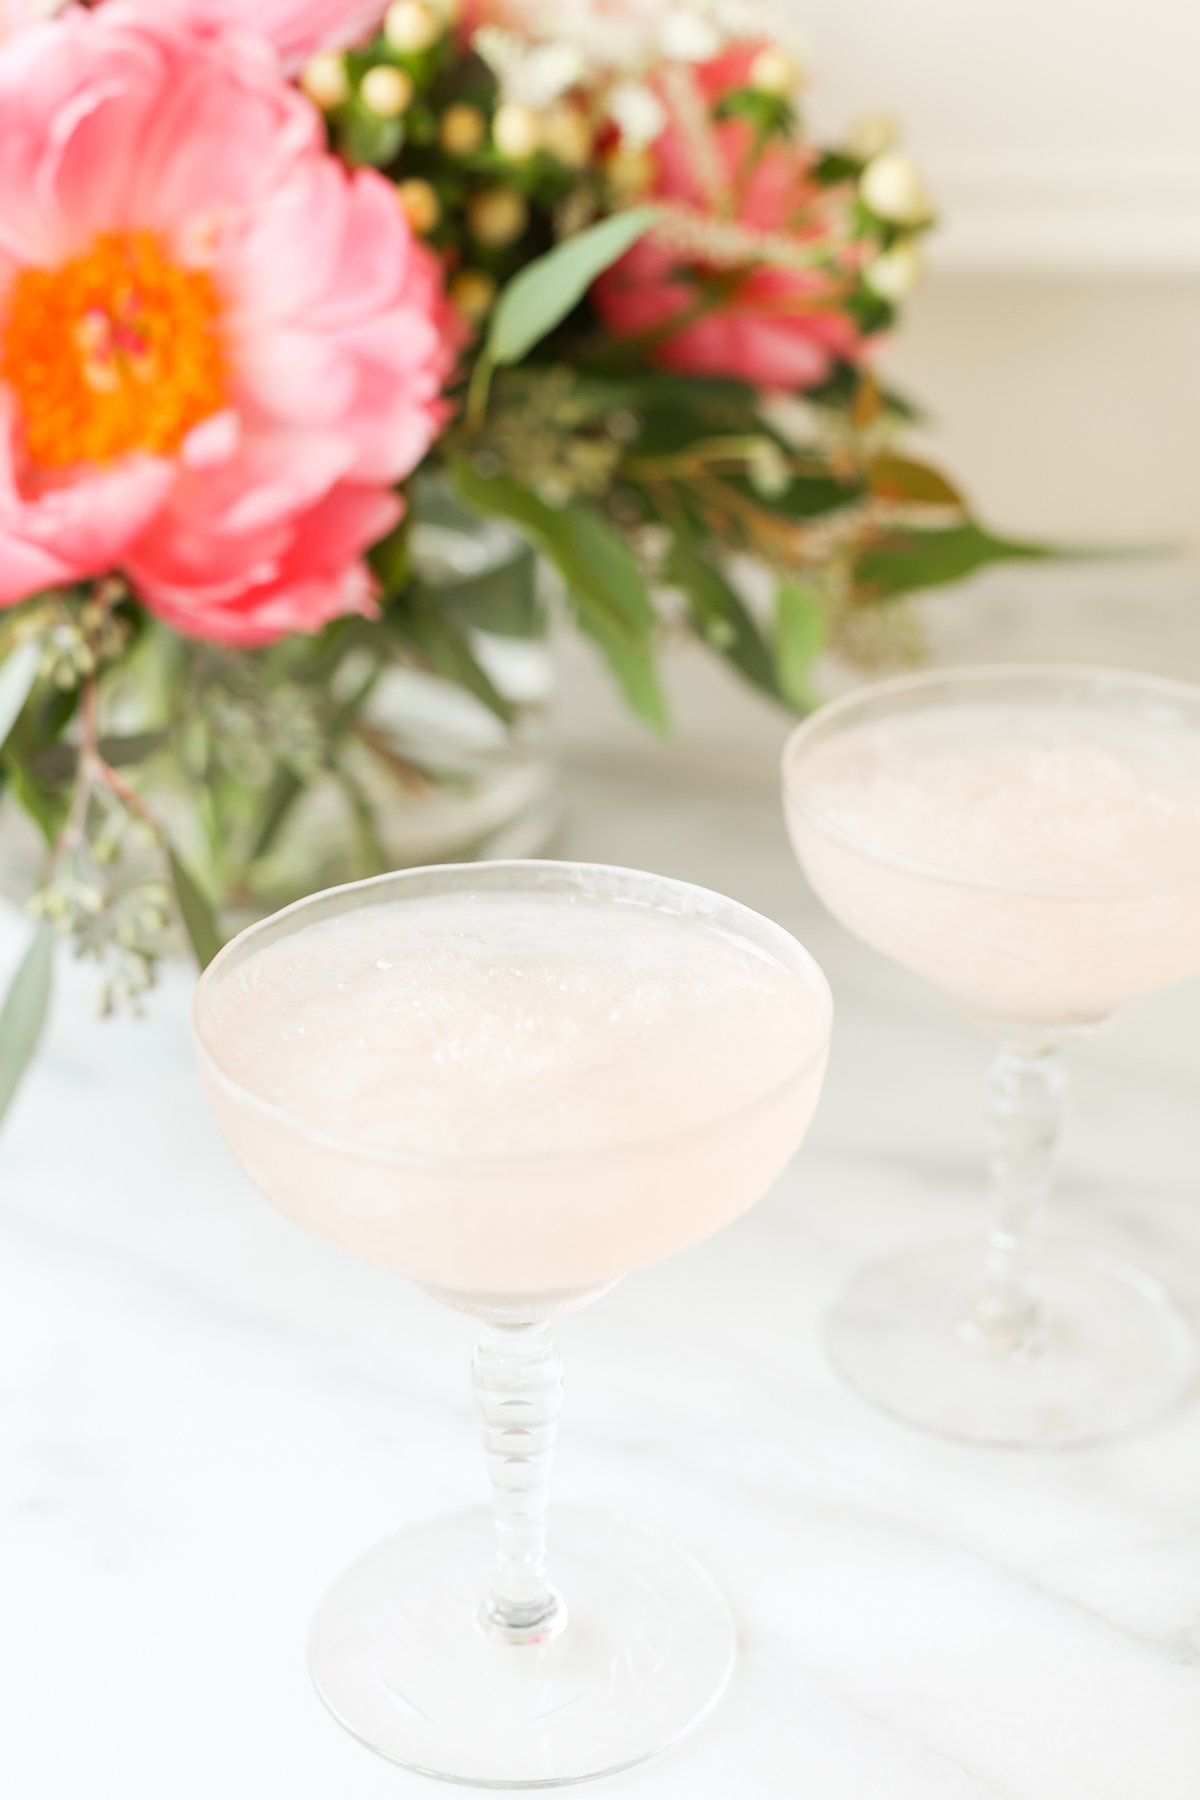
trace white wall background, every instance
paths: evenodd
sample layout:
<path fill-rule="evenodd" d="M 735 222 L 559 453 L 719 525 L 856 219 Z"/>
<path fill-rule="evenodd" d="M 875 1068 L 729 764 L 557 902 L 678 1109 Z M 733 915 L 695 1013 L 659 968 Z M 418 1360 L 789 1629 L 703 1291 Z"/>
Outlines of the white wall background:
<path fill-rule="evenodd" d="M 945 224 L 940 251 L 945 266 L 1017 265 L 1093 269 L 1200 270 L 1200 4 L 1195 0 L 788 0 L 789 10 L 810 40 L 815 75 L 814 112 L 824 125 L 877 106 L 898 112 L 943 201 Z"/>
<path fill-rule="evenodd" d="M 811 47 L 813 122 L 831 131 L 860 113 L 880 109 L 896 114 L 939 202 L 942 223 L 931 248 L 932 273 L 891 353 L 890 368 L 928 404 L 937 421 L 936 446 L 963 477 L 988 518 L 1011 529 L 1127 542 L 1181 544 L 1200 554 L 1200 0 L 785 0 Z"/>

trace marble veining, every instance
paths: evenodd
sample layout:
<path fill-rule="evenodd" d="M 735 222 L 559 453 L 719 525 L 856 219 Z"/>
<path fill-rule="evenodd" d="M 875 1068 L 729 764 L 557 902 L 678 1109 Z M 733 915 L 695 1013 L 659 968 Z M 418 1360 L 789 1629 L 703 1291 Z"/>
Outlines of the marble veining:
<path fill-rule="evenodd" d="M 772 762 L 787 723 L 688 661 L 679 680 L 680 740 L 664 752 L 619 721 L 589 670 L 572 667 L 568 759 L 572 807 L 563 853 L 658 867 L 715 885 L 797 929 L 830 974 L 839 1008 L 827 1095 L 805 1150 L 775 1190 L 746 1220 L 698 1249 L 624 1283 L 592 1310 L 562 1323 L 567 1389 L 554 1491 L 561 1498 L 626 1506 L 678 1535 L 713 1569 L 734 1604 L 743 1653 L 728 1697 L 713 1720 L 677 1752 L 598 1789 L 630 1800 L 1192 1800 L 1200 1793 L 1200 1400 L 1156 1428 L 1109 1446 L 1057 1455 L 970 1450 L 915 1434 L 866 1410 L 836 1384 L 819 1343 L 818 1318 L 846 1274 L 865 1258 L 979 1219 L 982 1081 L 989 1049 L 906 977 L 841 934 L 806 894 L 783 841 Z M 0 1147 L 0 1791 L 14 1800 L 375 1800 L 435 1792 L 370 1756 L 333 1725 L 311 1693 L 304 1665 L 305 1631 L 328 1582 L 397 1525 L 484 1500 L 486 1475 L 470 1414 L 470 1322 L 290 1227 L 249 1191 L 210 1127 L 187 1037 L 188 975 L 174 969 L 144 1024 L 101 1025 L 90 1016 L 91 975 L 65 963 L 49 1043 Z M 1153 997 L 1073 1056 L 1059 1213 L 1169 1281 L 1200 1318 L 1200 985 Z M 1176 598 L 1163 597 L 1129 660 L 1170 666 Z M 0 970 L 17 955 L 24 926 L 0 913 Z M 1063 604 L 1086 632 L 1086 591 L 1071 577 Z M 1001 588 L 985 592 L 981 617 L 1008 618 Z M 997 654 L 1016 648 L 1013 625 L 997 632 Z"/>

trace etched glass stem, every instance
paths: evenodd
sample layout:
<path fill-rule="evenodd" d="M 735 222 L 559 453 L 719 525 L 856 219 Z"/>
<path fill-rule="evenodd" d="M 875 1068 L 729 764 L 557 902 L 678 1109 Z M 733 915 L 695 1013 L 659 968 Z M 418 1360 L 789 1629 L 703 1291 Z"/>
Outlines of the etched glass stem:
<path fill-rule="evenodd" d="M 481 1606 L 481 1621 L 490 1636 L 512 1644 L 544 1642 L 565 1623 L 565 1608 L 547 1578 L 546 1523 L 553 1452 L 562 1395 L 562 1363 L 548 1323 L 516 1325 L 487 1324 L 476 1346 L 472 1365 L 475 1403 L 492 1488 L 496 1552 L 492 1586 Z"/>
<path fill-rule="evenodd" d="M 1064 1076 L 1060 1055 L 1052 1049 L 1029 1051 L 1007 1045 L 997 1052 L 988 1081 L 988 1144 L 992 1199 L 984 1291 L 968 1326 L 992 1348 L 1006 1354 L 1035 1351 L 1041 1338 L 1042 1318 L 1037 1272 L 1036 1235 L 1040 1215 L 1053 1183 L 1054 1157 L 1062 1120 Z"/>

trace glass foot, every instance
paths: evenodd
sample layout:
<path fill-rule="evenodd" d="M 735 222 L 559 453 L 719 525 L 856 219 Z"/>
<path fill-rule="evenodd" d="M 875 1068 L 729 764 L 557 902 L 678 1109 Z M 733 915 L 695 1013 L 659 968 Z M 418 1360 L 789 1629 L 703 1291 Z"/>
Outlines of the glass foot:
<path fill-rule="evenodd" d="M 1041 1246 L 1036 1263 L 1039 1306 L 1030 1328 L 1007 1337 L 981 1307 L 984 1247 L 976 1240 L 928 1246 L 876 1265 L 855 1276 L 827 1319 L 827 1343 L 833 1363 L 843 1378 L 867 1400 L 905 1422 L 952 1437 L 987 1444 L 1044 1448 L 1084 1443 L 1135 1428 L 1160 1416 L 1182 1397 L 1194 1374 L 1196 1345 L 1191 1331 L 1157 1280 L 1092 1249 L 1053 1244 Z"/>
<path fill-rule="evenodd" d="M 449 1781 L 492 1787 L 553 1786 L 610 1774 L 641 1762 L 673 1744 L 712 1709 L 728 1683 L 736 1648 L 735 1625 L 718 1587 L 690 1556 L 649 1527 L 622 1516 L 563 1506 L 551 1514 L 551 1571 L 566 1610 L 566 1626 L 547 1642 L 515 1646 L 493 1642 L 480 1624 L 480 1605 L 492 1573 L 493 1529 L 490 1513 L 471 1512 L 413 1527 L 366 1554 L 336 1584 L 319 1611 L 309 1640 L 309 1666 L 319 1694 L 338 1721 L 370 1748 L 408 1769 Z"/>

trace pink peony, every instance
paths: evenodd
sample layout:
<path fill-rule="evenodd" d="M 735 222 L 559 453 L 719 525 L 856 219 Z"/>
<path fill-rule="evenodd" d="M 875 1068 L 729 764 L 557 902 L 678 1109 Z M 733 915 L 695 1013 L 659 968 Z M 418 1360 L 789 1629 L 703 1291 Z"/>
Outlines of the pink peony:
<path fill-rule="evenodd" d="M 117 0 L 96 11 L 72 11 L 0 50 L 0 604 L 11 604 L 47 586 L 122 570 L 145 605 L 190 635 L 254 644 L 372 605 L 363 552 L 396 522 L 403 507 L 391 488 L 420 462 L 444 419 L 443 389 L 461 332 L 444 302 L 440 266 L 408 230 L 388 182 L 371 170 L 351 174 L 326 151 L 317 112 L 282 79 L 268 49 L 244 38 L 201 39 Z"/>
<path fill-rule="evenodd" d="M 386 10 L 387 0 L 153 0 L 154 15 L 158 20 L 181 23 L 198 30 L 224 32 L 237 29 L 251 32 L 270 41 L 289 69 L 297 69 L 318 50 L 355 45 L 374 34 Z"/>
<path fill-rule="evenodd" d="M 62 0 L 0 0 L 0 45 L 19 32 L 49 16 L 62 4 Z"/>
<path fill-rule="evenodd" d="M 837 359 L 856 361 L 864 352 L 860 332 L 842 305 L 843 281 L 829 272 L 761 260 L 769 241 L 801 253 L 824 229 L 813 209 L 820 201 L 807 146 L 774 140 L 754 159 L 754 130 L 742 119 L 709 121 L 708 110 L 724 91 L 743 84 L 757 46 L 742 46 L 694 72 L 695 118 L 684 119 L 665 93 L 671 118 L 650 149 L 654 171 L 648 195 L 667 205 L 669 218 L 596 282 L 591 297 L 602 322 L 618 337 L 655 333 L 650 359 L 661 366 L 693 374 L 733 378 L 773 390 L 805 390 L 827 380 Z"/>

